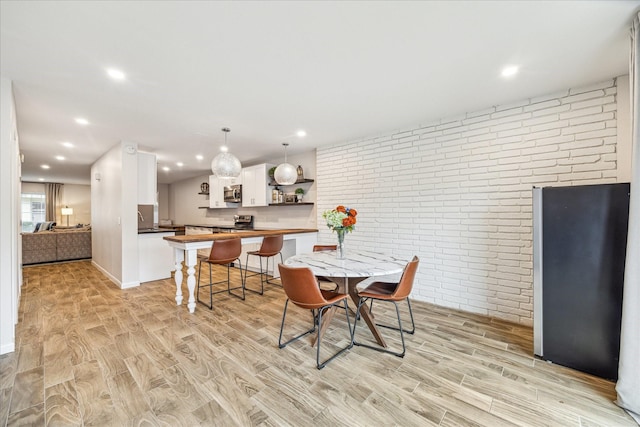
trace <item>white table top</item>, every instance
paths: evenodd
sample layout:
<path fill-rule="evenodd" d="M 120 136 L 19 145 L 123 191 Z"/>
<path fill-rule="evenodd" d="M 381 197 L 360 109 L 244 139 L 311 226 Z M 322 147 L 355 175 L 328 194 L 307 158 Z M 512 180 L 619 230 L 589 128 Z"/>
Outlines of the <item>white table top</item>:
<path fill-rule="evenodd" d="M 293 267 L 309 267 L 316 276 L 335 277 L 368 277 L 395 274 L 402 272 L 408 261 L 391 255 L 367 251 L 357 250 L 359 251 L 348 250 L 346 254 L 346 259 L 341 260 L 336 258 L 336 251 L 323 251 L 301 254 L 290 257 L 285 261 L 285 265 Z"/>

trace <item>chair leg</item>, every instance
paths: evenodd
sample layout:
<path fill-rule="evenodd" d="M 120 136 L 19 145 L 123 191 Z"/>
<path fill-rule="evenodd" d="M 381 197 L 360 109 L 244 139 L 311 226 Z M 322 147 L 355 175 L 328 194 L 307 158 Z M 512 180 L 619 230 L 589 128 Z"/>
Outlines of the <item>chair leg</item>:
<path fill-rule="evenodd" d="M 414 334 L 415 332 L 415 324 L 411 306 L 409 297 L 408 299 L 407 297 L 406 299 L 408 306 L 411 321 L 412 327 L 409 331 L 409 329 L 403 329 L 403 332 L 410 334 Z M 398 329 L 397 327 L 378 323 L 376 323 L 376 326 L 378 326 L 397 331 Z M 371 299 L 370 304 L 370 311 L 372 311 L 373 303 L 373 299 Z"/>
<path fill-rule="evenodd" d="M 260 266 L 259 272 L 249 275 L 248 272 L 248 264 L 249 254 L 247 253 L 245 265 L 245 284 L 248 277 L 260 276 L 260 285 L 261 283 L 260 291 L 254 290 L 247 287 L 246 286 L 246 290 L 252 292 L 257 293 L 263 296 L 264 290 L 264 284 L 266 283 L 279 286 L 283 286 L 279 283 L 269 280 L 268 269 L 269 262 L 269 257 L 266 257 L 266 264 L 265 269 L 263 269 L 262 260 L 265 257 L 259 256 L 259 260 Z M 282 254 L 280 252 L 281 263 L 284 263 Z M 275 260 L 272 262 L 275 263 Z M 275 271 L 275 264 L 274 269 Z"/>
<path fill-rule="evenodd" d="M 269 258 L 267 258 L 266 265 L 267 263 L 266 268 L 265 276 L 266 278 L 265 283 L 266 283 L 282 287 L 281 283 L 278 283 L 273 281 L 269 281 L 268 276 L 268 262 Z M 281 259 L 281 263 L 284 264 L 282 253 L 280 252 L 279 254 Z M 275 272 L 275 260 L 272 260 L 273 268 Z"/>
<path fill-rule="evenodd" d="M 200 284 L 201 280 L 201 274 L 202 260 L 200 260 L 199 265 L 198 275 L 197 286 L 197 297 L 196 295 L 197 302 L 199 302 L 207 307 L 208 307 L 211 311 L 213 307 L 212 303 L 211 286 L 212 286 L 211 281 L 211 266 L 209 263 L 210 275 L 209 285 L 204 285 L 204 286 Z M 210 305 L 208 305 L 199 298 L 200 292 L 200 288 L 205 286 L 209 286 L 210 292 Z"/>
<path fill-rule="evenodd" d="M 284 307 L 279 338 L 278 345 L 281 350 L 283 348 L 292 342 L 293 342 L 315 331 L 316 329 L 316 325 L 315 318 L 313 324 L 313 328 L 294 337 L 287 341 L 282 344 L 282 339 L 284 326 L 289 300 L 288 298 L 285 303 L 285 307 Z"/>
<path fill-rule="evenodd" d="M 402 352 L 396 352 L 386 349 L 382 347 L 373 346 L 363 343 L 358 343 L 355 339 L 355 334 L 357 326 L 358 318 L 357 316 L 354 323 L 353 344 L 357 346 L 360 346 L 372 349 L 381 352 L 388 353 L 394 355 L 398 357 L 404 357 L 406 350 L 405 342 L 404 337 L 404 330 L 402 326 L 401 318 L 399 308 L 395 301 L 389 301 L 394 304 L 398 320 L 398 328 L 388 327 L 390 329 L 399 330 L 402 344 Z M 360 309 L 366 302 L 367 298 L 361 298 L 358 304 L 357 312 L 359 313 Z M 411 316 L 412 320 L 413 322 L 413 316 Z"/>
<path fill-rule="evenodd" d="M 198 284 L 197 301 L 203 304 L 211 310 L 213 309 L 213 295 L 224 292 L 228 292 L 228 294 L 245 301 L 245 281 L 243 277 L 241 261 L 238 259 L 241 282 L 241 286 L 230 287 L 230 272 L 231 264 L 227 264 L 227 290 L 223 290 L 213 291 L 213 285 L 225 283 L 225 281 L 212 282 L 213 278 L 212 273 L 212 266 L 209 262 L 209 276 L 210 274 L 209 284 L 205 285 L 200 285 L 202 261 L 200 263 L 198 274 Z M 200 288 L 208 285 L 210 292 L 210 304 L 208 305 L 199 299 Z M 242 295 L 235 294 L 231 291 L 237 289 L 242 289 Z"/>
<path fill-rule="evenodd" d="M 248 274 L 249 257 L 249 253 L 247 253 L 245 263 L 245 272 L 244 276 L 245 286 L 246 291 L 248 291 L 259 294 L 259 295 L 263 295 L 264 291 L 264 287 L 262 281 L 262 260 L 260 256 L 260 271 L 259 273 L 255 273 L 251 275 Z M 261 283 L 261 287 L 260 291 L 255 290 L 250 288 L 246 286 L 248 278 L 256 276 L 258 274 L 260 274 Z"/>
<path fill-rule="evenodd" d="M 240 277 L 241 281 L 241 285 L 234 287 L 230 287 L 230 272 L 231 264 L 227 264 L 227 290 L 228 294 L 238 298 L 244 301 L 245 299 L 245 284 L 242 272 L 242 265 L 240 259 L 238 259 Z M 242 296 L 238 295 L 230 291 L 235 290 L 236 289 L 242 289 Z M 213 293 L 225 292 L 223 291 L 218 291 Z"/>
<path fill-rule="evenodd" d="M 346 299 L 343 300 L 344 304 L 345 314 L 347 318 L 348 328 L 349 332 L 350 340 L 349 344 L 345 347 L 341 349 L 330 357 L 321 363 L 320 360 L 320 355 L 321 339 L 320 334 L 322 323 L 322 312 L 335 305 L 333 304 L 323 307 L 318 310 L 318 329 L 316 342 L 317 346 L 316 355 L 316 359 L 317 369 L 319 370 L 325 367 L 328 363 L 347 350 L 353 347 L 353 332 L 351 328 L 350 319 L 348 311 L 348 303 Z"/>

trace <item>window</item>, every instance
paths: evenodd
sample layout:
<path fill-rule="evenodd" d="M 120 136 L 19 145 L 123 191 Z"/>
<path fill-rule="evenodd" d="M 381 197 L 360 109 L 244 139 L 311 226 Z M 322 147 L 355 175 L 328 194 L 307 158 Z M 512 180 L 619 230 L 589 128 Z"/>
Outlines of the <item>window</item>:
<path fill-rule="evenodd" d="M 30 232 L 34 231 L 36 223 L 45 221 L 46 217 L 45 210 L 45 193 L 22 193 L 21 200 L 21 210 L 22 232 Z"/>

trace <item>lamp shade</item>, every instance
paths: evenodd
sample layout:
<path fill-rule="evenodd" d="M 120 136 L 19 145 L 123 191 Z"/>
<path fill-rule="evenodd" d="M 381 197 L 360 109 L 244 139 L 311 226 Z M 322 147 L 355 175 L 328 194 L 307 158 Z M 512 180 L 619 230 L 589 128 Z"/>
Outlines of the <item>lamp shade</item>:
<path fill-rule="evenodd" d="M 291 164 L 287 163 L 281 163 L 276 169 L 274 173 L 274 178 L 277 183 L 281 185 L 291 185 L 296 183 L 297 177 L 297 171 L 296 167 Z"/>
<path fill-rule="evenodd" d="M 280 185 L 290 185 L 294 184 L 297 180 L 298 175 L 296 167 L 288 163 L 287 162 L 287 153 L 286 151 L 289 144 L 284 142 L 283 145 L 285 152 L 285 156 L 284 163 L 278 165 L 274 173 L 274 178 L 276 182 Z"/>
<path fill-rule="evenodd" d="M 241 163 L 237 157 L 232 154 L 228 152 L 223 152 L 215 156 L 211 163 L 211 170 L 217 177 L 222 178 L 234 178 L 239 176 L 241 172 Z"/>
<path fill-rule="evenodd" d="M 73 215 L 73 208 L 72 208 L 64 207 L 66 208 L 61 208 L 61 215 L 65 216 L 72 215 Z"/>
<path fill-rule="evenodd" d="M 226 144 L 227 140 L 227 135 L 230 131 L 230 129 L 225 127 L 222 130 L 225 136 L 225 145 L 222 152 L 216 156 L 214 158 L 211 163 L 211 171 L 219 178 L 237 178 L 241 173 L 241 163 L 237 157 L 227 151 L 228 149 Z"/>

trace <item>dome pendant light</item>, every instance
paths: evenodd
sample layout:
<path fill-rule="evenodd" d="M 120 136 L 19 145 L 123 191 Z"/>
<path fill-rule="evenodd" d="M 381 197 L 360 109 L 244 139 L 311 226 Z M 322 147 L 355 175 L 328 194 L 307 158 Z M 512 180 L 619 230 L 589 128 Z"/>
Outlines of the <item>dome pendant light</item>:
<path fill-rule="evenodd" d="M 237 157 L 227 151 L 227 135 L 231 130 L 228 128 L 222 128 L 222 131 L 225 132 L 225 145 L 221 153 L 214 158 L 211 163 L 211 171 L 219 178 L 234 178 L 239 176 L 242 168 L 241 163 Z"/>
<path fill-rule="evenodd" d="M 279 165 L 276 169 L 274 173 L 274 177 L 276 182 L 281 185 L 291 185 L 295 183 L 297 179 L 297 171 L 296 167 L 288 163 L 287 164 L 287 159 L 286 148 L 290 144 L 286 143 L 281 144 L 285 147 L 285 162 Z"/>

